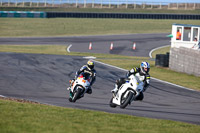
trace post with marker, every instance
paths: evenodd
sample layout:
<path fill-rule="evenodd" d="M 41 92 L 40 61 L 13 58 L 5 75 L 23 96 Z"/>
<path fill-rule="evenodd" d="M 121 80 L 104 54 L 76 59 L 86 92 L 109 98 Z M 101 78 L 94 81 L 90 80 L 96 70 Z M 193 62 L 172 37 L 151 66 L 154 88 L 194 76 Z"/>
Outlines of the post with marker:
<path fill-rule="evenodd" d="M 113 42 L 111 42 L 110 49 L 111 51 L 113 48 Z"/>
<path fill-rule="evenodd" d="M 92 43 L 90 41 L 89 46 L 89 50 L 92 50 Z"/>
<path fill-rule="evenodd" d="M 133 50 L 137 49 L 136 48 L 136 43 L 134 41 L 133 46 Z"/>

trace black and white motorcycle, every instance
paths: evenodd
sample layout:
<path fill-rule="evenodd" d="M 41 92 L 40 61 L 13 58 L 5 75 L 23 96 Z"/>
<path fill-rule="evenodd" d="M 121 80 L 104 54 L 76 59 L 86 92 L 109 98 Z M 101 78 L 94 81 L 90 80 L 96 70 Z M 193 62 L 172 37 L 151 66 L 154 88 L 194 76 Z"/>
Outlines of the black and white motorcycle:
<path fill-rule="evenodd" d="M 84 95 L 87 91 L 90 86 L 91 77 L 87 74 L 85 73 L 81 73 L 74 82 L 73 82 L 71 87 L 70 87 L 72 94 L 72 98 L 69 99 L 70 102 L 76 102 L 77 99 L 79 99 L 84 96 Z"/>
<path fill-rule="evenodd" d="M 139 96 L 140 92 L 143 92 L 143 87 L 144 89 L 143 85 L 144 83 L 142 82 L 133 75 L 131 75 L 125 83 L 120 86 L 118 91 L 115 95 L 113 92 L 113 95 L 110 101 L 110 107 L 116 108 L 114 107 L 120 106 L 120 108 L 127 108 L 125 107 L 133 101 L 136 100 L 136 97 Z"/>

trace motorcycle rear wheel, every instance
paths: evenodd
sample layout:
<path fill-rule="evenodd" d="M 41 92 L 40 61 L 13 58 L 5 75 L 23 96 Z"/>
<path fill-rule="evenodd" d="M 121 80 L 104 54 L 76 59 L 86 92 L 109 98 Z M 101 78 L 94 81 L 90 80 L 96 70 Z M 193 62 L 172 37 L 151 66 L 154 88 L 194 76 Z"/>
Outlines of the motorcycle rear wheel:
<path fill-rule="evenodd" d="M 121 101 L 120 108 L 124 109 L 124 107 L 125 109 L 127 105 L 128 105 L 134 94 L 131 92 L 129 92 L 129 93 L 125 99 L 123 101 L 122 97 L 123 99 L 124 97 L 125 92 L 121 97 Z"/>

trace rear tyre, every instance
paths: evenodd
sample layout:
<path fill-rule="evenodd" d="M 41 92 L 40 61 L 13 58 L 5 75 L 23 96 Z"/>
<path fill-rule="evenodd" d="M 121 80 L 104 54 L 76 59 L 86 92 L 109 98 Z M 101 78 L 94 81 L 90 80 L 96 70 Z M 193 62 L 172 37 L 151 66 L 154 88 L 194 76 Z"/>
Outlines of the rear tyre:
<path fill-rule="evenodd" d="M 81 93 L 81 89 L 79 87 L 75 92 L 72 98 L 72 102 L 76 102 L 76 100 L 80 97 Z"/>
<path fill-rule="evenodd" d="M 111 98 L 110 103 L 109 102 L 110 107 L 115 108 L 117 105 L 112 102 L 113 98 Z"/>
<path fill-rule="evenodd" d="M 132 98 L 134 94 L 132 92 L 128 92 L 130 93 L 125 97 L 124 96 L 125 92 L 121 97 L 121 101 L 120 108 L 124 109 L 130 102 L 130 101 Z"/>

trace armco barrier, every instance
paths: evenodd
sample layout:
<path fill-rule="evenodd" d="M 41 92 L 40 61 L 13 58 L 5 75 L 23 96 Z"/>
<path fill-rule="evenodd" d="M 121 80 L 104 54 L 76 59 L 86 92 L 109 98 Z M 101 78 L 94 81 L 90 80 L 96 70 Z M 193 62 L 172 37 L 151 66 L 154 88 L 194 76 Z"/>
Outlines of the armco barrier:
<path fill-rule="evenodd" d="M 47 12 L 46 15 L 47 18 L 54 18 L 58 17 L 71 18 L 110 18 L 127 19 L 188 19 L 199 20 L 200 18 L 200 14 L 152 14 L 134 13 L 135 14 L 127 13 L 83 13 L 65 12 Z"/>
<path fill-rule="evenodd" d="M 0 17 L 9 17 L 24 18 L 46 18 L 46 12 L 38 12 L 32 11 L 34 12 L 22 11 L 0 11 Z"/>

